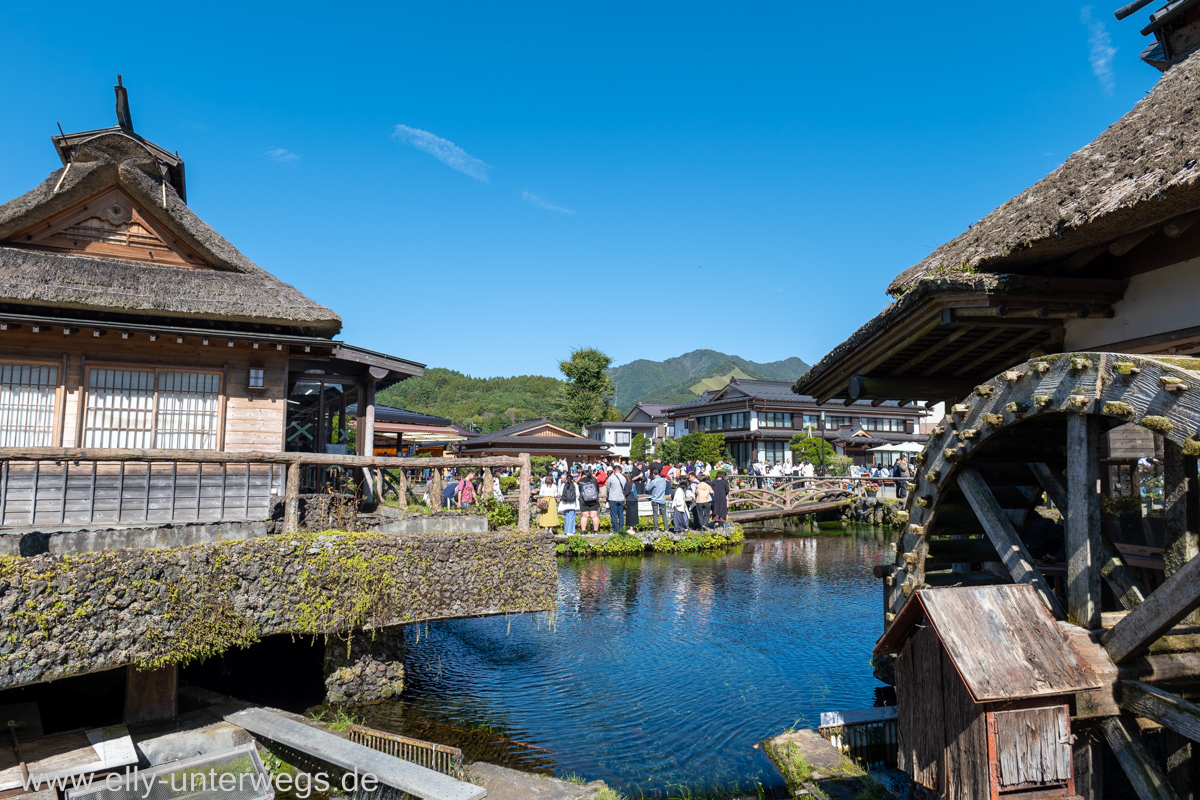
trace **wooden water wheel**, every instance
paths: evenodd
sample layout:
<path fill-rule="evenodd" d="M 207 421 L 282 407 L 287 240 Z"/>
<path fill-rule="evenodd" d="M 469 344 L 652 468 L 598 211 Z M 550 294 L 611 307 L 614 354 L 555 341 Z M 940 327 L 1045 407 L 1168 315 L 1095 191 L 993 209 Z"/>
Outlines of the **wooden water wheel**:
<path fill-rule="evenodd" d="M 889 625 L 915 590 L 931 587 L 1008 581 L 1031 584 L 1106 686 L 1077 700 L 1075 716 L 1081 730 L 1075 753 L 1078 793 L 1086 797 L 1100 796 L 1102 740 L 1108 744 L 1140 798 L 1192 798 L 1200 789 L 1193 749 L 1200 740 L 1200 707 L 1184 697 L 1200 684 L 1200 630 L 1194 613 L 1200 605 L 1200 560 L 1197 556 L 1197 533 L 1200 528 L 1200 491 L 1197 487 L 1197 456 L 1200 450 L 1200 359 L 1072 352 L 1030 360 L 976 387 L 967 399 L 950 407 L 914 464 L 907 528 L 898 543 L 895 567 L 884 570 L 886 618 Z M 1161 573 L 1133 568 L 1112 535 L 1114 504 L 1138 509 L 1142 500 L 1136 473 L 1119 491 L 1101 481 L 1103 433 L 1130 423 L 1158 435 L 1163 465 Z M 1048 565 L 1025 544 L 1038 519 L 1044 494 L 1062 514 L 1066 559 Z M 1165 753 L 1166 770 L 1142 740 L 1144 729 L 1153 730 Z"/>

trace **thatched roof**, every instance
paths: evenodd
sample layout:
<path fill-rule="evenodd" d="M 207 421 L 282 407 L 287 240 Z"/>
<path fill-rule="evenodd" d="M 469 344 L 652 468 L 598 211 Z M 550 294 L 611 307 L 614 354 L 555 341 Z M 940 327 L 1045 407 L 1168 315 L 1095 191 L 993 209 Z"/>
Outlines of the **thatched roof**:
<path fill-rule="evenodd" d="M 155 155 L 140 138 L 123 132 L 106 131 L 72 148 L 72 163 L 51 173 L 45 182 L 26 194 L 0 206 L 0 303 L 133 315 L 278 326 L 309 335 L 332 336 L 341 329 L 340 317 L 254 264 L 192 212 L 169 181 L 164 187 Z M 200 255 L 206 267 L 175 267 L 125 259 L 47 251 L 4 241 L 115 186 L 123 191 L 184 245 Z"/>
<path fill-rule="evenodd" d="M 1166 72 L 1151 92 L 1123 117 L 1091 143 L 1069 157 L 1057 170 L 999 207 L 959 237 L 936 249 L 928 258 L 899 275 L 887 289 L 893 296 L 905 293 L 923 281 L 979 271 L 1023 273 L 1037 266 L 1159 223 L 1200 207 L 1200 54 L 1195 53 Z"/>

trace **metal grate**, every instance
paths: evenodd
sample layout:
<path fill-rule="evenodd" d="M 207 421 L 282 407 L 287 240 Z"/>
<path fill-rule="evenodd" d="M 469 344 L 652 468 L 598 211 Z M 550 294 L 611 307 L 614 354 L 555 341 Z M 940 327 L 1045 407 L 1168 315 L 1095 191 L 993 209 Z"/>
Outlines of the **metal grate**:
<path fill-rule="evenodd" d="M 270 800 L 274 795 L 270 777 L 263 767 L 253 743 L 228 750 L 175 762 L 128 774 L 123 785 L 111 791 L 103 781 L 96 781 L 92 787 L 66 790 L 66 800 L 211 800 Z"/>
<path fill-rule="evenodd" d="M 456 778 L 464 777 L 462 750 L 454 747 L 427 742 L 353 724 L 347 728 L 347 738 L 352 741 L 369 747 L 392 756 Z"/>
<path fill-rule="evenodd" d="M 58 371 L 57 366 L 47 366 L 9 363 L 0 365 L 0 447 L 41 447 L 52 446 Z"/>
<path fill-rule="evenodd" d="M 898 731 L 894 706 L 854 712 L 825 712 L 821 714 L 821 724 L 818 728 L 818 733 L 840 752 L 869 768 L 897 767 Z"/>

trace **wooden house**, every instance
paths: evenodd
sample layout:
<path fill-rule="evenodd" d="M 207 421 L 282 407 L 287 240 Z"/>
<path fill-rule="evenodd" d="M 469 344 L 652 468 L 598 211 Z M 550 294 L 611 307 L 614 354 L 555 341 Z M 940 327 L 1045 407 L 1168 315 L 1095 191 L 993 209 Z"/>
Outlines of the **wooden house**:
<path fill-rule="evenodd" d="M 876 654 L 896 654 L 898 764 L 924 792 L 954 800 L 1014 800 L 1074 796 L 1071 719 L 1076 693 L 1101 686 L 1029 585 L 923 589 L 914 594 L 875 648 Z"/>
<path fill-rule="evenodd" d="M 188 207 L 183 159 L 134 132 L 125 87 L 117 85 L 118 125 L 51 138 L 61 163 L 39 187 L 0 206 L 0 447 L 222 452 L 345 452 L 347 405 L 358 403 L 359 453 L 372 454 L 374 391 L 424 370 L 423 365 L 335 341 L 342 324 L 338 315 L 259 267 L 204 222 Z M 282 467 L 211 468 L 167 463 L 109 470 L 64 462 L 51 467 L 12 463 L 0 467 L 0 526 L 259 518 L 283 492 Z"/>
<path fill-rule="evenodd" d="M 899 402 L 869 403 L 864 401 L 852 408 L 826 413 L 822 429 L 822 410 L 813 397 L 795 395 L 787 381 L 743 380 L 733 377 L 723 388 L 706 392 L 696 400 L 664 409 L 677 437 L 693 432 L 724 433 L 728 452 L 741 471 L 756 459 L 774 464 L 790 462 L 792 455 L 787 443 L 798 433 L 805 432 L 824 437 L 838 453 L 853 458 L 857 464 L 870 464 L 869 449 L 886 444 L 922 441 L 916 430 L 928 411 L 918 407 L 901 407 Z"/>
<path fill-rule="evenodd" d="M 459 446 L 459 455 L 464 458 L 474 458 L 528 453 L 532 456 L 566 457 L 570 462 L 581 461 L 592 462 L 611 455 L 610 448 L 607 443 L 579 434 L 550 422 L 545 417 L 522 422 L 495 432 L 464 441 Z"/>

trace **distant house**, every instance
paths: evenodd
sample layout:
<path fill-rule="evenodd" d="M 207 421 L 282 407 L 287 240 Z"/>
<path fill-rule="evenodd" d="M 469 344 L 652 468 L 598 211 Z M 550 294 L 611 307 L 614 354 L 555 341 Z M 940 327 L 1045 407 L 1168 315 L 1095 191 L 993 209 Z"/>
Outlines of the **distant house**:
<path fill-rule="evenodd" d="M 636 435 L 641 434 L 652 440 L 659 425 L 653 421 L 641 422 L 632 422 L 627 420 L 618 422 L 599 422 L 586 426 L 589 438 L 610 445 L 610 452 L 625 459 L 630 456 L 632 440 Z"/>
<path fill-rule="evenodd" d="M 638 402 L 625 417 L 624 421 L 641 423 L 650 422 L 656 423 L 652 439 L 655 444 L 667 438 L 673 438 L 674 434 L 672 422 L 669 416 L 664 412 L 674 404 L 664 403 L 652 403 Z"/>
<path fill-rule="evenodd" d="M 532 456 L 567 457 L 569 461 L 582 460 L 593 460 L 611 454 L 608 444 L 579 434 L 540 418 L 519 423 L 495 432 L 462 442 L 458 450 L 461 457 L 468 458 L 528 453 Z"/>
<path fill-rule="evenodd" d="M 771 463 L 790 463 L 793 456 L 787 444 L 797 432 L 810 431 L 813 436 L 823 436 L 839 454 L 851 457 L 859 464 L 871 463 L 871 448 L 888 444 L 923 441 L 916 428 L 928 413 L 923 407 L 889 402 L 874 406 L 866 401 L 826 413 L 823 432 L 820 408 L 813 397 L 794 394 L 786 381 L 739 380 L 735 377 L 722 389 L 706 392 L 695 401 L 664 409 L 677 438 L 692 432 L 725 433 L 728 452 L 742 470 L 756 459 Z"/>
<path fill-rule="evenodd" d="M 374 454 L 381 456 L 407 456 L 428 455 L 438 457 L 445 455 L 446 446 L 480 436 L 452 423 L 449 419 L 393 407 L 376 404 Z M 357 405 L 347 406 L 347 413 L 354 419 L 357 415 Z M 396 436 L 394 441 L 381 440 L 381 434 Z"/>

